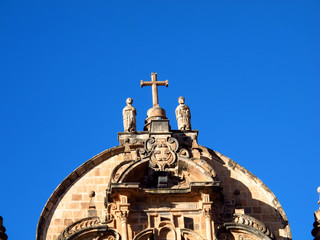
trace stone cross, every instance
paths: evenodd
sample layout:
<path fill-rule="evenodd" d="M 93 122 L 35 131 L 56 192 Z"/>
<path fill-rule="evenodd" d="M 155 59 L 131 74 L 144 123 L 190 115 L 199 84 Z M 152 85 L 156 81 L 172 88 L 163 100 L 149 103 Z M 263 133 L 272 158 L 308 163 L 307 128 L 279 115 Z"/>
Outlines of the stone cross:
<path fill-rule="evenodd" d="M 151 81 L 148 82 L 146 81 L 141 80 L 141 87 L 146 86 L 152 86 L 152 93 L 153 103 L 153 107 L 159 107 L 158 92 L 157 86 L 164 86 L 168 87 L 168 80 L 164 81 L 157 81 L 157 73 L 151 73 Z"/>

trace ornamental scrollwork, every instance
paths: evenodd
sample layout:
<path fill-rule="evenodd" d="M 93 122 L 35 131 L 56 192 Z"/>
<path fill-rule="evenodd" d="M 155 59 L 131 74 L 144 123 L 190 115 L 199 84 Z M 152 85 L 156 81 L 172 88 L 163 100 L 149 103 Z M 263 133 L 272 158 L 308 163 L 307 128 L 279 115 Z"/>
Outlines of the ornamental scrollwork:
<path fill-rule="evenodd" d="M 176 139 L 172 137 L 164 138 L 158 137 L 160 138 L 153 138 L 153 137 L 146 140 L 145 145 L 145 149 L 147 153 L 147 157 L 151 158 L 150 159 L 149 163 L 150 167 L 157 171 L 164 171 L 168 168 L 172 168 L 175 166 L 177 158 L 177 151 L 179 147 L 179 143 L 178 143 L 177 139 Z"/>
<path fill-rule="evenodd" d="M 100 225 L 101 223 L 100 219 L 97 217 L 90 217 L 79 220 L 70 225 L 59 235 L 58 240 L 63 240 L 67 239 L 71 236 L 77 232 L 81 230 L 95 226 Z"/>
<path fill-rule="evenodd" d="M 270 230 L 265 224 L 254 218 L 247 215 L 241 214 L 235 214 L 234 219 L 233 221 L 236 223 L 250 226 L 261 232 L 266 235 L 272 239 L 274 239 L 274 236 Z"/>
<path fill-rule="evenodd" d="M 101 221 L 99 217 L 88 217 L 75 222 L 67 227 L 66 229 L 62 231 L 62 232 L 57 239 L 58 240 L 73 240 L 82 239 L 103 240 L 113 240 L 120 239 L 120 236 L 118 232 L 113 229 L 109 228 L 107 224 L 102 222 Z"/>

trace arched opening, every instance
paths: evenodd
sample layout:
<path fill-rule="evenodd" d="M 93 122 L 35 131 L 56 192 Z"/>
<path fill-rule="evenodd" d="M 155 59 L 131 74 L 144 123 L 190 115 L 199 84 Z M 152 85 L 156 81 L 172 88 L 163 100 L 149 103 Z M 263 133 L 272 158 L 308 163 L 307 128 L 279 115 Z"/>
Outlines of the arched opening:
<path fill-rule="evenodd" d="M 159 236 L 159 240 L 176 240 L 176 238 L 174 230 L 166 227 L 164 229 L 163 227 L 160 231 Z"/>

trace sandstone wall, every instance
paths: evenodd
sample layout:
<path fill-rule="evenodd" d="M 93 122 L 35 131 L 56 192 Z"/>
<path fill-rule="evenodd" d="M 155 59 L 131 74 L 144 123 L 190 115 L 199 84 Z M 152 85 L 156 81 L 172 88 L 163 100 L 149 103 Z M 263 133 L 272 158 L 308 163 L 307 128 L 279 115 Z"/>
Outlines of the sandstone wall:
<path fill-rule="evenodd" d="M 98 217 L 103 218 L 105 192 L 110 179 L 111 172 L 124 158 L 123 148 L 118 147 L 106 151 L 90 160 L 76 170 L 57 189 L 46 205 L 39 222 L 37 240 L 47 239 L 50 240 L 55 240 L 64 229 L 72 223 L 88 216 L 89 200 L 89 191 L 95 191 L 96 195 L 94 199 Z M 248 171 L 230 159 L 217 152 L 202 147 L 202 153 L 201 158 L 211 165 L 216 172 L 218 178 L 222 183 L 224 199 L 221 203 L 214 203 L 214 209 L 218 213 L 227 218 L 231 216 L 235 208 L 243 208 L 246 214 L 255 218 L 266 224 L 274 234 L 277 239 L 282 239 L 291 238 L 290 229 L 284 212 L 280 204 L 272 192 L 257 178 Z M 192 209 L 190 209 L 190 216 L 191 222 L 179 220 L 172 215 L 168 217 L 179 226 L 179 221 L 181 226 L 192 228 L 201 235 L 205 237 L 205 224 L 202 216 L 196 213 L 192 213 Z M 129 226 L 129 238 L 131 239 L 133 235 L 148 227 L 148 220 L 146 215 L 142 214 L 137 215 L 133 212 L 131 216 L 129 214 L 129 222 L 136 222 Z M 194 204 L 195 211 L 198 207 L 196 201 L 182 200 L 178 203 L 187 205 Z M 176 216 L 180 216 L 178 210 Z"/>

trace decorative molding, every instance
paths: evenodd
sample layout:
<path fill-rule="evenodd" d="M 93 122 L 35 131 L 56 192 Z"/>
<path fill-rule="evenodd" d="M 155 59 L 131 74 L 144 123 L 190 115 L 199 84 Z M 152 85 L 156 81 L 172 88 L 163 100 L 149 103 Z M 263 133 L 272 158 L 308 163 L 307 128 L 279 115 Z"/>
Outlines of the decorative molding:
<path fill-rule="evenodd" d="M 133 160 L 126 160 L 124 161 L 119 163 L 113 170 L 111 174 L 111 183 L 115 183 L 118 182 L 119 179 L 122 173 L 132 165 L 135 161 Z"/>
<path fill-rule="evenodd" d="M 100 225 L 101 223 L 100 219 L 97 217 L 88 217 L 75 222 L 67 227 L 63 232 L 59 235 L 58 240 L 65 240 L 67 239 L 74 234 L 82 230 L 91 228 L 92 227 Z"/>
<path fill-rule="evenodd" d="M 235 214 L 234 217 L 234 222 L 240 224 L 246 225 L 252 227 L 261 232 L 272 239 L 274 239 L 274 236 L 268 227 L 266 227 L 266 225 L 260 221 L 250 216 L 243 214 Z"/>
<path fill-rule="evenodd" d="M 88 236 L 95 240 L 119 240 L 120 236 L 115 230 L 109 229 L 109 227 L 101 222 L 100 218 L 96 217 L 88 217 L 75 222 L 67 227 L 59 236 L 57 240 L 70 240 L 83 239 L 83 238 L 87 239 Z"/>
<path fill-rule="evenodd" d="M 181 235 L 185 238 L 183 239 L 190 240 L 204 240 L 204 238 L 200 235 L 194 231 L 190 229 L 182 228 L 184 229 L 180 229 Z"/>
<path fill-rule="evenodd" d="M 154 235 L 154 229 L 152 228 L 148 228 L 150 229 L 146 229 L 137 234 L 133 239 L 133 240 L 137 240 L 148 239 Z"/>
<path fill-rule="evenodd" d="M 219 227 L 216 233 L 217 239 L 221 240 L 224 239 L 229 240 L 234 239 L 233 234 L 237 234 L 240 230 L 243 234 L 245 234 L 258 237 L 257 239 L 266 240 L 274 240 L 275 238 L 273 234 L 270 230 L 265 224 L 258 220 L 253 217 L 243 214 L 236 214 L 238 213 L 234 214 L 233 221 L 224 223 L 221 227 Z"/>

